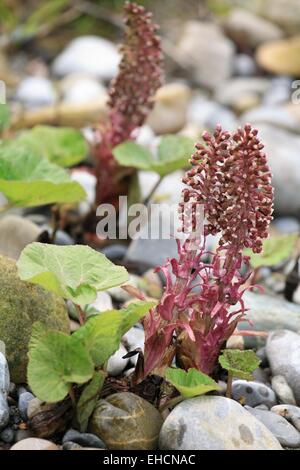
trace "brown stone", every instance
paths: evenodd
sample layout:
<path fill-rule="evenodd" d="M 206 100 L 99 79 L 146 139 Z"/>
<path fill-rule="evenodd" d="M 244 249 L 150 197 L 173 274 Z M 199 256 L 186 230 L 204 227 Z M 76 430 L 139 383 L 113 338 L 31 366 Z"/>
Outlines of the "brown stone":
<path fill-rule="evenodd" d="M 127 392 L 112 394 L 106 398 L 99 401 L 91 419 L 90 430 L 104 441 L 108 448 L 112 450 L 153 450 L 157 448 L 159 434 L 163 421 L 161 415 L 155 407 L 145 400 L 137 395 Z"/>

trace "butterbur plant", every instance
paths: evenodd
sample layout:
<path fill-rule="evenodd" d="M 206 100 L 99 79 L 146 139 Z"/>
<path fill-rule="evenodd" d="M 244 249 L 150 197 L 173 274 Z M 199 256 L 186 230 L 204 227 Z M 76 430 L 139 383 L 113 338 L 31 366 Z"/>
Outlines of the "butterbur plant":
<path fill-rule="evenodd" d="M 132 173 L 131 169 L 121 167 L 113 157 L 112 151 L 115 146 L 125 141 L 133 138 L 133 132 L 143 124 L 154 104 L 153 98 L 162 81 L 161 64 L 162 59 L 160 41 L 156 33 L 157 27 L 152 22 L 152 14 L 145 11 L 144 7 L 126 1 L 124 9 L 125 13 L 125 36 L 121 51 L 122 57 L 117 77 L 112 81 L 109 91 L 109 121 L 100 126 L 99 144 L 94 150 L 96 165 L 97 182 L 96 197 L 96 203 L 111 202 L 120 194 L 126 194 L 128 190 L 128 183 L 125 177 Z"/>
<path fill-rule="evenodd" d="M 121 340 L 125 333 L 145 315 L 153 305 L 153 302 L 135 302 L 120 310 L 111 310 L 85 318 L 85 307 L 94 301 L 98 292 L 127 282 L 128 274 L 125 268 L 115 265 L 103 255 L 86 246 L 58 246 L 39 243 L 31 243 L 24 249 L 18 262 L 18 272 L 21 279 L 38 285 L 72 302 L 78 310 L 81 327 L 71 335 L 47 329 L 40 322 L 34 323 L 29 348 L 28 383 L 37 397 L 48 403 L 55 403 L 70 395 L 76 412 L 77 420 L 82 430 L 86 429 L 88 419 L 94 408 L 106 376 L 106 362 L 118 350 Z"/>
<path fill-rule="evenodd" d="M 192 168 L 187 172 L 183 180 L 187 187 L 183 191 L 179 210 L 186 241 L 178 242 L 178 258 L 167 261 L 166 265 L 160 268 L 166 279 L 165 291 L 159 304 L 151 310 L 144 320 L 145 334 L 144 375 L 155 372 L 160 372 L 170 365 L 175 357 L 178 366 L 184 369 L 195 368 L 207 374 L 212 374 L 223 345 L 235 330 L 239 321 L 245 318 L 246 310 L 243 299 L 247 281 L 251 274 L 248 257 L 243 254 L 244 248 L 249 248 L 255 253 L 262 251 L 262 240 L 268 236 L 268 227 L 272 218 L 273 202 L 273 189 L 271 185 L 271 175 L 263 149 L 263 145 L 258 138 L 258 131 L 248 124 L 231 134 L 217 126 L 213 136 L 206 131 L 203 135 L 204 144 L 196 144 L 196 150 L 191 159 Z M 219 243 L 214 253 L 210 253 L 206 248 L 207 235 L 219 235 Z M 197 224 L 199 207 L 203 209 L 204 221 L 202 238 L 197 235 Z"/>

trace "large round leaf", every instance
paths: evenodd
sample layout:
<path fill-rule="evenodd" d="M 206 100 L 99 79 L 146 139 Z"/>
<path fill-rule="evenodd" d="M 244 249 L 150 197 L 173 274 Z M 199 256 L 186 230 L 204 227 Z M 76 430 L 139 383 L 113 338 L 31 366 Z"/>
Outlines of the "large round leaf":
<path fill-rule="evenodd" d="M 34 206 L 55 203 L 74 203 L 78 202 L 86 197 L 86 193 L 79 183 L 72 181 L 68 173 L 58 166 L 40 158 L 35 154 L 28 153 L 24 147 L 20 146 L 16 147 L 13 153 L 5 146 L 0 145 L 0 191 L 4 193 L 10 204 L 14 206 Z"/>
<path fill-rule="evenodd" d="M 122 336 L 147 313 L 154 304 L 153 302 L 140 301 L 130 304 L 128 307 L 120 310 L 112 310 L 104 312 L 89 319 L 80 329 L 75 332 L 73 336 L 77 338 L 86 348 L 90 354 L 96 366 L 102 366 L 108 360 L 110 356 L 116 352 L 119 347 Z"/>
<path fill-rule="evenodd" d="M 94 371 L 94 366 L 90 356 L 81 343 L 74 338 L 63 333 L 54 331 L 45 332 L 36 337 L 33 330 L 33 341 L 30 342 L 29 349 L 28 382 L 34 394 L 41 400 L 48 402 L 56 402 L 62 400 L 69 392 L 72 383 L 82 384 L 91 379 Z"/>
<path fill-rule="evenodd" d="M 193 151 L 194 146 L 192 140 L 184 136 L 168 135 L 161 138 L 157 151 L 157 156 L 153 155 L 148 149 L 132 141 L 127 141 L 117 146 L 113 149 L 113 154 L 120 165 L 148 171 L 154 171 L 161 176 L 165 176 L 170 173 L 183 167 L 188 166 L 188 161 Z"/>
<path fill-rule="evenodd" d="M 214 390 L 219 390 L 219 386 L 215 381 L 205 374 L 197 370 L 198 369 L 190 368 L 187 372 L 179 368 L 167 368 L 165 376 L 167 381 L 173 384 L 174 386 L 180 393 L 184 398 L 189 398 L 201 395 Z"/>
<path fill-rule="evenodd" d="M 50 126 L 40 125 L 28 130 L 22 132 L 17 139 L 17 144 L 25 147 L 29 152 L 34 153 L 41 157 L 45 157 L 50 161 L 60 166 L 69 167 L 81 162 L 86 156 L 88 152 L 88 146 L 83 136 L 80 131 L 66 127 L 59 128 Z"/>
<path fill-rule="evenodd" d="M 219 358 L 219 362 L 222 367 L 229 372 L 234 376 L 246 380 L 253 380 L 252 372 L 258 367 L 261 361 L 256 355 L 254 351 L 252 350 L 225 349 L 222 354 Z"/>
<path fill-rule="evenodd" d="M 72 246 L 58 246 L 39 243 L 35 242 L 27 246 L 23 251 L 17 264 L 20 277 L 23 280 L 38 284 L 55 293 L 83 307 L 95 300 L 97 291 L 105 290 L 111 287 L 120 285 L 128 280 L 128 274 L 125 268 L 115 265 L 102 254 L 87 246 L 76 245 Z"/>

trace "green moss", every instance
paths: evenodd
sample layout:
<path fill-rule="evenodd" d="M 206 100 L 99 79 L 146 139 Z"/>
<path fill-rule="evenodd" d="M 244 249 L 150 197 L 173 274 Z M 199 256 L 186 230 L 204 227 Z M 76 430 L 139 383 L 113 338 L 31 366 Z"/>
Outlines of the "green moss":
<path fill-rule="evenodd" d="M 15 261 L 6 257 L 0 256 L 0 340 L 4 341 L 6 346 L 6 353 L 12 381 L 18 383 L 26 382 L 26 378 L 28 345 L 31 333 L 32 325 L 35 321 L 40 321 L 50 328 L 69 333 L 69 324 L 67 312 L 64 301 L 60 298 L 38 286 L 21 281 L 18 276 Z"/>

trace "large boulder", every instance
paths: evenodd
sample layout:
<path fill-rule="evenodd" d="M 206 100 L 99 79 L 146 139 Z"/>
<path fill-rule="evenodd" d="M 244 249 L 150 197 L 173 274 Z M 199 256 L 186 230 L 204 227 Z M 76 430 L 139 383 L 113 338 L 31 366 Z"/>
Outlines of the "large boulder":
<path fill-rule="evenodd" d="M 12 381 L 18 383 L 26 382 L 27 357 L 28 345 L 31 333 L 33 322 L 40 321 L 48 327 L 68 333 L 69 329 L 69 324 L 67 312 L 63 299 L 36 285 L 24 282 L 19 279 L 15 261 L 9 258 L 0 255 L 0 340 L 4 341 L 6 348 L 6 355 L 8 362 Z"/>
<path fill-rule="evenodd" d="M 273 450 L 280 450 L 281 446 L 273 434 L 259 421 L 255 418 L 237 402 L 228 398 L 215 396 L 201 396 L 191 399 L 185 400 L 174 408 L 165 420 L 160 433 L 159 442 L 159 448 L 163 450 Z"/>

